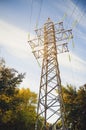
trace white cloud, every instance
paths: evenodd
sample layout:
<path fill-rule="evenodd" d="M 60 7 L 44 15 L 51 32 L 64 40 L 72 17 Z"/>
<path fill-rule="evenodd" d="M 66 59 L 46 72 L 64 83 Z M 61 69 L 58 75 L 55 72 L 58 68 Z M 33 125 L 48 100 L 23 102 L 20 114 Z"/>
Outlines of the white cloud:
<path fill-rule="evenodd" d="M 18 28 L 3 21 L 0 21 L 0 45 L 6 48 L 9 53 L 10 54 L 15 56 L 19 58 L 27 58 L 25 59 L 29 58 L 30 62 L 32 62 L 34 61 L 30 59 L 34 58 L 32 56 L 31 50 L 27 42 L 27 37 L 28 33 Z M 67 71 L 67 69 L 71 69 L 71 65 L 72 64 L 73 69 L 75 73 L 76 76 L 78 74 L 76 73 L 77 71 L 80 75 L 81 73 L 85 75 L 86 73 L 86 61 L 84 61 L 80 58 L 72 53 L 71 54 L 71 63 L 70 62 L 68 56 L 68 52 L 66 55 L 66 53 L 64 54 L 59 54 L 59 64 L 65 68 Z M 73 79 L 70 76 L 70 74 L 71 73 L 66 73 L 66 75 L 64 71 L 62 74 L 67 76 L 62 76 L 65 77 L 65 81 L 66 80 L 70 77 L 70 79 Z M 29 79 L 31 80 L 32 83 L 34 79 L 35 82 L 35 75 L 33 80 L 33 78 Z M 31 78 L 29 77 L 28 76 L 27 81 L 25 79 L 25 83 L 26 81 L 28 85 L 28 78 Z M 32 68 L 32 73 L 34 74 L 33 70 Z M 80 81 L 81 82 L 83 79 L 80 80 Z M 29 63 L 28 66 L 29 68 Z M 78 76 L 81 78 L 79 75 Z M 31 63 L 30 64 L 31 66 Z M 71 81 L 72 83 L 72 80 Z"/>
<path fill-rule="evenodd" d="M 86 82 L 86 77 L 85 79 L 86 75 L 86 61 L 83 60 L 71 52 L 70 55 L 70 61 L 69 58 L 69 53 L 61 54 L 58 56 L 59 60 L 60 72 L 61 74 L 62 84 L 66 84 L 64 85 L 69 84 L 70 84 L 74 85 L 78 87 L 81 85 L 85 84 Z"/>
<path fill-rule="evenodd" d="M 63 54 L 65 53 L 59 55 L 58 58 L 59 56 L 59 64 L 60 64 L 65 67 L 67 67 L 71 69 L 71 64 L 73 68 L 73 69 L 79 72 L 86 72 L 86 61 L 83 60 L 71 52 L 72 53 L 67 53 Z"/>
<path fill-rule="evenodd" d="M 86 41 L 86 34 L 82 31 L 84 30 L 80 30 L 77 28 L 73 30 L 74 39 L 78 40 L 77 39 L 77 38 L 81 39 L 85 41 Z M 85 28 L 86 28 L 86 27 L 85 26 Z"/>
<path fill-rule="evenodd" d="M 64 70 L 66 71 L 61 71 L 60 69 L 61 80 L 63 85 L 70 84 L 71 84 L 77 87 L 81 87 L 80 86 L 85 84 L 86 82 L 86 77 L 85 79 L 86 76 L 81 73 L 75 72 L 71 66 L 71 70 L 70 71 Z"/>
<path fill-rule="evenodd" d="M 31 51 L 27 41 L 28 33 L 16 27 L 5 22 L 0 20 L 0 46 L 6 47 L 5 48 L 9 53 L 10 54 L 11 54 L 20 58 L 27 58 L 30 54 L 29 52 Z"/>

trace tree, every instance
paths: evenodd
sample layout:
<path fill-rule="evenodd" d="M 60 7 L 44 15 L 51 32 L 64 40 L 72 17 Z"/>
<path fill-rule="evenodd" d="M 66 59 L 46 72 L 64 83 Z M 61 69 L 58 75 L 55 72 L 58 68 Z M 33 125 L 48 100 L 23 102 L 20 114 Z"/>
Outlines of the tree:
<path fill-rule="evenodd" d="M 19 85 L 20 85 L 24 77 L 24 74 L 19 74 L 15 69 L 11 69 L 7 67 L 1 61 L 0 68 L 0 130 L 29 130 L 27 129 L 33 130 L 34 128 L 36 117 L 36 113 L 35 109 L 36 109 L 37 98 L 37 94 L 34 94 L 36 93 L 30 91 L 30 89 L 19 89 Z"/>
<path fill-rule="evenodd" d="M 33 130 L 35 128 L 36 114 L 36 110 L 35 112 L 37 101 L 37 94 L 35 94 L 35 93 L 30 91 L 30 89 L 25 89 L 23 88 L 19 90 L 18 96 L 22 101 L 17 110 L 17 121 L 16 119 L 17 125 L 16 124 L 17 128 L 24 130 L 23 129 L 24 126 L 24 128 L 25 130 L 29 130 L 27 129 Z M 23 127 L 22 126 L 23 124 Z"/>
<path fill-rule="evenodd" d="M 82 130 L 86 129 L 86 85 L 85 85 L 81 87 L 77 90 L 73 86 L 69 85 L 67 85 L 66 89 L 64 86 L 63 89 L 63 96 L 65 108 L 66 116 L 66 120 L 65 118 L 68 128 L 72 130 Z"/>
<path fill-rule="evenodd" d="M 8 128 L 9 127 L 7 127 L 11 120 L 12 123 L 15 118 L 14 114 L 16 110 L 16 108 L 19 104 L 20 102 L 20 98 L 19 100 L 16 96 L 18 92 L 17 86 L 21 83 L 24 77 L 24 74 L 18 74 L 18 72 L 16 70 L 12 69 L 6 67 L 3 61 L 0 60 L 0 130 L 4 129 L 4 130 Z"/>
<path fill-rule="evenodd" d="M 81 87 L 80 88 L 77 93 L 78 93 L 77 95 L 76 102 L 76 106 L 78 107 L 78 111 L 77 114 L 78 112 L 77 126 L 77 130 L 85 130 L 86 128 L 86 84 Z"/>
<path fill-rule="evenodd" d="M 24 77 L 24 74 L 20 74 L 14 69 L 13 69 L 6 67 L 4 60 L 0 59 L 0 130 L 30 130 L 28 129 L 32 130 L 35 129 L 35 125 L 37 113 L 36 114 L 37 98 L 37 94 L 33 92 L 31 92 L 29 88 L 27 89 L 24 88 L 20 89 L 19 90 L 19 85 L 20 85 Z M 43 117 L 40 117 L 40 120 L 38 122 L 38 130 L 42 130 L 43 121 Z"/>

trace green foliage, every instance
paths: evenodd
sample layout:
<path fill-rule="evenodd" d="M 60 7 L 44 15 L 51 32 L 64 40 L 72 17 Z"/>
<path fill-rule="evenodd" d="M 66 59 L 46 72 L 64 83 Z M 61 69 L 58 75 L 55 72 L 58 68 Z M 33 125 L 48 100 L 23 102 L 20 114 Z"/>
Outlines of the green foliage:
<path fill-rule="evenodd" d="M 65 107 L 66 115 L 66 122 L 69 128 L 69 129 L 74 130 L 85 130 L 86 128 L 86 85 L 83 86 L 77 90 L 72 86 L 71 85 L 67 85 L 67 86 L 65 89 L 63 86 L 63 95 Z"/>
<path fill-rule="evenodd" d="M 35 110 L 37 101 L 37 95 L 29 90 L 30 89 L 24 89 L 24 88 L 20 90 L 18 94 L 18 96 L 22 101 L 17 110 L 18 110 L 17 113 L 17 118 L 19 121 L 17 122 L 19 122 L 21 118 L 21 122 L 24 122 L 26 127 L 26 129 L 28 129 L 33 130 L 34 128 L 35 123 L 36 119 L 36 114 Z"/>
<path fill-rule="evenodd" d="M 33 130 L 34 128 L 36 117 L 36 112 L 35 112 L 37 100 L 37 95 L 33 92 L 32 92 L 28 89 L 18 89 L 18 88 L 24 77 L 24 74 L 19 74 L 16 70 L 8 68 L 1 62 L 0 65 L 0 130 L 30 130 L 28 129 Z"/>

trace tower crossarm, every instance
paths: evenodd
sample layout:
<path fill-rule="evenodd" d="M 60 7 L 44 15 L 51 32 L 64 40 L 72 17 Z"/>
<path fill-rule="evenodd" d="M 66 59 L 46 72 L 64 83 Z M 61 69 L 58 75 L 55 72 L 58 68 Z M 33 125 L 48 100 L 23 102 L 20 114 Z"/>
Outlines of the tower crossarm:
<path fill-rule="evenodd" d="M 68 40 L 68 41 L 73 38 L 72 31 L 72 29 L 69 30 L 63 30 L 59 32 L 57 31 L 55 31 L 56 37 L 56 42 L 62 41 L 62 39 L 64 43 L 64 40 Z"/>
<path fill-rule="evenodd" d="M 55 24 L 55 35 L 56 39 L 55 39 L 57 50 L 58 50 L 57 53 L 58 54 L 66 52 L 70 51 L 68 49 L 68 44 L 70 40 L 71 39 L 73 38 L 72 31 L 72 29 L 68 30 L 65 30 L 63 27 L 63 22 L 58 22 L 60 23 Z M 44 50 L 44 28 L 39 28 L 41 29 L 36 29 L 35 31 L 37 36 L 36 38 L 28 41 L 30 46 L 32 50 L 32 52 L 34 55 L 36 59 L 40 59 L 41 57 L 43 60 Z M 51 37 L 48 38 L 49 43 L 51 44 L 55 41 L 51 40 L 53 39 L 53 35 L 52 31 L 54 30 L 50 29 L 48 32 L 47 35 L 51 33 Z M 52 53 L 51 49 L 50 47 L 50 50 Z"/>
<path fill-rule="evenodd" d="M 68 43 L 65 43 L 57 45 L 57 51 L 58 49 L 57 54 L 58 54 L 70 51 L 68 49 Z"/>
<path fill-rule="evenodd" d="M 43 51 L 44 47 L 43 44 L 43 40 L 39 38 L 38 38 L 28 41 L 30 46 L 32 50 L 32 52 L 34 55 L 36 59 L 43 58 Z"/>

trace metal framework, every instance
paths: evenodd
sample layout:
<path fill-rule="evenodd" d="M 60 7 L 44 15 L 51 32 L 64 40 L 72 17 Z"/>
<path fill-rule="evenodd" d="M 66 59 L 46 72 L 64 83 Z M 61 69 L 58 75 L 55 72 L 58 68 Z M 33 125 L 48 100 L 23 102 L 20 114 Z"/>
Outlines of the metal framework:
<path fill-rule="evenodd" d="M 39 95 L 38 102 L 37 115 L 37 119 L 35 127 L 35 130 L 39 129 L 38 128 L 38 124 L 40 117 L 43 117 L 44 124 L 43 125 L 43 130 L 48 130 L 50 129 L 47 124 L 49 122 L 53 122 L 53 124 L 57 123 L 60 120 L 62 122 L 62 126 L 61 130 L 66 130 L 66 128 L 64 120 L 65 111 L 64 110 L 64 105 L 62 96 L 62 92 L 60 74 L 58 62 L 58 57 L 56 56 L 60 53 L 68 52 L 68 43 L 71 38 L 73 38 L 72 32 L 71 28 L 70 30 L 65 30 L 63 27 L 63 22 L 61 22 L 54 24 L 49 17 L 47 21 L 44 25 L 44 27 L 36 30 L 37 38 L 28 41 L 34 55 L 37 60 L 42 59 L 42 66 L 40 84 Z"/>

